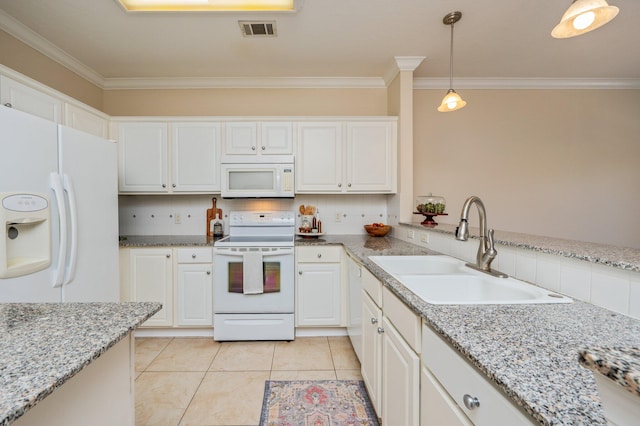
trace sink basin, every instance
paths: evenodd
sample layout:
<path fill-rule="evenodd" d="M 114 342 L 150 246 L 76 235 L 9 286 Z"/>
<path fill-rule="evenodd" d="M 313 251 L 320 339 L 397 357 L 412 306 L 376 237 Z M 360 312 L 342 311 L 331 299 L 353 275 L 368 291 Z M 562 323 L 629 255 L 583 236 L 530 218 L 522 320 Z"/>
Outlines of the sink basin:
<path fill-rule="evenodd" d="M 447 256 L 371 256 L 371 260 L 399 281 L 415 294 L 426 302 L 432 304 L 531 304 L 554 303 L 571 303 L 572 299 L 531 284 L 512 278 L 500 278 L 491 276 L 464 266 L 466 262 Z"/>
<path fill-rule="evenodd" d="M 370 256 L 369 258 L 388 273 L 395 276 L 399 274 L 413 275 L 424 274 L 446 274 L 465 273 L 465 262 L 449 256 L 439 255 L 432 256 Z"/>

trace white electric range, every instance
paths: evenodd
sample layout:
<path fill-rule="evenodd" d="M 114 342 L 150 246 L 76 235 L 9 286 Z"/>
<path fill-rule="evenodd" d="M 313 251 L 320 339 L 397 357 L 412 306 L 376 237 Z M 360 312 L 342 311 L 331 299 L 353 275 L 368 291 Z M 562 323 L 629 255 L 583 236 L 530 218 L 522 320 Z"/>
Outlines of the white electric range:
<path fill-rule="evenodd" d="M 214 300 L 213 304 L 214 324 L 214 340 L 220 341 L 243 340 L 293 340 L 295 332 L 294 315 L 294 285 L 295 281 L 294 266 L 295 213 L 290 211 L 235 211 L 230 213 L 230 231 L 229 236 L 214 242 Z"/>

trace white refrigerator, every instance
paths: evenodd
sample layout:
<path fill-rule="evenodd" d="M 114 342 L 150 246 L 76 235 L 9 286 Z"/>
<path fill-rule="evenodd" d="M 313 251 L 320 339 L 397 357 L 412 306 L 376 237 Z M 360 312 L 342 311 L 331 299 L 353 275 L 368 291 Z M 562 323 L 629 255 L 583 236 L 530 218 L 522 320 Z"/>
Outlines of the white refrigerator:
<path fill-rule="evenodd" d="M 117 149 L 116 143 L 0 105 L 0 236 L 0 260 L 4 277 L 0 279 L 0 302 L 96 302 L 119 301 L 118 242 Z M 23 200 L 34 200 L 35 207 L 23 207 Z M 31 262 L 37 252 L 38 262 Z"/>

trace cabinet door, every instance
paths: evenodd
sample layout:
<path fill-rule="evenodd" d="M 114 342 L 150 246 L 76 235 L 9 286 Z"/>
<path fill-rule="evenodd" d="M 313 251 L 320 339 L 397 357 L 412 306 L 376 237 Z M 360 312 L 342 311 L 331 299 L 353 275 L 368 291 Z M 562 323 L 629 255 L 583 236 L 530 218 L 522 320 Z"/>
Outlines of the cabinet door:
<path fill-rule="evenodd" d="M 258 150 L 257 145 L 257 122 L 231 122 L 225 124 L 225 154 L 230 155 L 256 155 Z"/>
<path fill-rule="evenodd" d="M 61 100 L 13 80 L 5 76 L 0 76 L 0 104 L 40 117 L 59 124 L 62 122 L 62 102 Z"/>
<path fill-rule="evenodd" d="M 119 192 L 167 192 L 167 124 L 148 122 L 146 123 L 120 123 L 118 135 L 119 157 Z"/>
<path fill-rule="evenodd" d="M 349 122 L 346 126 L 347 131 L 346 148 L 347 167 L 346 186 L 346 191 L 371 192 L 396 192 L 396 151 L 397 143 L 396 126 L 394 122 Z"/>
<path fill-rule="evenodd" d="M 365 383 L 373 406 L 378 416 L 381 416 L 381 408 L 382 390 L 381 386 L 382 374 L 382 311 L 372 300 L 363 289 L 362 294 L 362 346 L 361 371 L 362 376 Z"/>
<path fill-rule="evenodd" d="M 130 256 L 131 289 L 130 294 L 133 301 L 142 302 L 146 301 L 163 303 L 162 309 L 145 322 L 144 326 L 173 326 L 173 277 L 172 250 L 168 248 L 159 248 L 157 249 L 131 249 Z"/>
<path fill-rule="evenodd" d="M 342 132 L 342 123 L 336 122 L 312 123 L 298 123 L 297 138 L 296 177 L 296 192 L 305 193 L 322 193 L 341 192 L 343 188 L 343 166 L 342 159 L 343 155 Z"/>
<path fill-rule="evenodd" d="M 212 264 L 178 264 L 177 269 L 177 326 L 212 326 Z"/>
<path fill-rule="evenodd" d="M 65 125 L 102 138 L 108 138 L 108 120 L 89 111 L 68 103 L 65 103 L 65 111 L 64 118 Z"/>
<path fill-rule="evenodd" d="M 297 285 L 296 291 L 297 301 L 296 317 L 298 326 L 341 326 L 342 318 L 340 263 L 299 263 L 298 268 Z"/>
<path fill-rule="evenodd" d="M 450 397 L 446 391 L 424 365 L 421 369 L 421 384 L 420 397 L 421 401 L 420 412 L 420 426 L 439 426 L 443 425 L 454 426 L 471 426 L 473 425 L 456 404 Z"/>
<path fill-rule="evenodd" d="M 419 426 L 419 395 L 420 363 L 419 358 L 412 350 L 389 321 L 383 316 L 383 326 L 384 332 L 383 342 L 382 393 L 382 411 L 381 415 L 383 424 L 394 424 L 410 426 Z"/>
<path fill-rule="evenodd" d="M 173 123 L 172 128 L 172 188 L 174 192 L 220 192 L 220 123 Z"/>
<path fill-rule="evenodd" d="M 293 154 L 293 144 L 292 123 L 288 122 L 263 122 L 259 125 L 261 126 L 260 150 L 262 154 L 269 155 L 289 155 Z"/>

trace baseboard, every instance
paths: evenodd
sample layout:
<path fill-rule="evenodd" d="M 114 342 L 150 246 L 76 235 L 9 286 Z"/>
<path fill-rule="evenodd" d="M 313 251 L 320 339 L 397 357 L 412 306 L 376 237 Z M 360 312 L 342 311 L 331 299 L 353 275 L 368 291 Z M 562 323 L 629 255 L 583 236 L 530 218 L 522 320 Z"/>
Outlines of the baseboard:
<path fill-rule="evenodd" d="M 209 337 L 213 338 L 213 327 L 199 328 L 146 328 L 142 327 L 135 330 L 134 337 Z M 311 337 L 334 336 L 348 336 L 346 327 L 297 327 L 295 330 L 295 337 Z"/>

